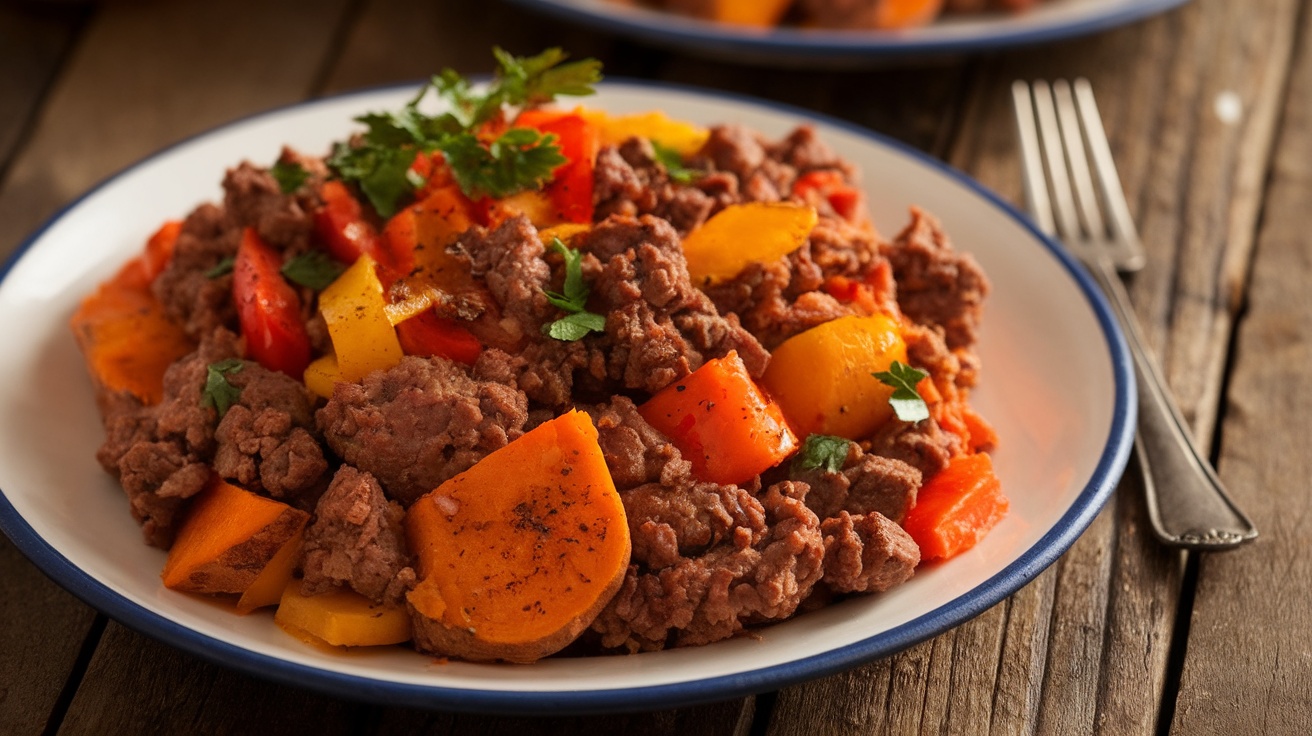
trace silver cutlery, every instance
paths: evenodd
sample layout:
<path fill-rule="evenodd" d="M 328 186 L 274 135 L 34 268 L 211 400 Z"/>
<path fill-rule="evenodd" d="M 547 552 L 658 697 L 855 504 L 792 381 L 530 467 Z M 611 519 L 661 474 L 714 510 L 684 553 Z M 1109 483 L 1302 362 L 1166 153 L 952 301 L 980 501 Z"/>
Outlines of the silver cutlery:
<path fill-rule="evenodd" d="M 1131 218 L 1088 80 L 1078 79 L 1073 82 L 1013 82 L 1012 91 L 1021 149 L 1027 203 L 1040 228 L 1059 239 L 1083 263 L 1107 296 L 1122 327 L 1134 359 L 1139 398 L 1138 425 L 1134 454 L 1142 473 L 1150 522 L 1155 536 L 1165 545 L 1200 550 L 1227 550 L 1255 538 L 1258 533 L 1251 521 L 1227 494 L 1210 463 L 1201 456 L 1155 360 L 1148 349 L 1118 272 L 1132 272 L 1144 266 L 1143 250 Z"/>

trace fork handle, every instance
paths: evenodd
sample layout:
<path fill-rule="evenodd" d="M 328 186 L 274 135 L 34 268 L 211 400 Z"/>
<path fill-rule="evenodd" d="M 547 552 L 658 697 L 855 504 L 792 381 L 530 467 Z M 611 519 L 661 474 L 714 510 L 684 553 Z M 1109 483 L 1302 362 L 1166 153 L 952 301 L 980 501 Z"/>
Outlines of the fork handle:
<path fill-rule="evenodd" d="M 1139 400 L 1137 449 L 1140 453 L 1149 518 L 1154 533 L 1163 543 L 1178 547 L 1203 550 L 1225 550 L 1256 538 L 1258 533 L 1251 521 L 1229 497 L 1212 467 L 1201 455 L 1152 355 L 1147 348 L 1124 286 L 1105 255 L 1091 259 L 1092 273 L 1107 295 L 1126 335 L 1135 365 Z"/>

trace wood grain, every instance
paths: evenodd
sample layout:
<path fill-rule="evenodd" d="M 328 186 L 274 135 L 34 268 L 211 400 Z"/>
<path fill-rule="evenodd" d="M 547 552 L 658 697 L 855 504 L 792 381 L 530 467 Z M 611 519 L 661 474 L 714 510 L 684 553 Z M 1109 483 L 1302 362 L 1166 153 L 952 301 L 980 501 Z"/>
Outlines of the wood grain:
<path fill-rule="evenodd" d="M 1312 568 L 1308 556 L 1307 529 L 1312 507 L 1305 480 L 1312 474 L 1312 459 L 1307 451 L 1308 416 L 1312 414 L 1312 382 L 1305 367 L 1312 361 L 1312 296 L 1305 283 L 1312 270 L 1312 251 L 1308 247 L 1306 212 L 1312 197 L 1312 48 L 1306 43 L 1312 28 L 1312 14 L 1305 8 L 1298 28 L 1302 42 L 1291 67 L 1291 78 L 1273 156 L 1243 315 L 1240 320 L 1222 425 L 1219 472 L 1235 497 L 1253 517 L 1262 535 L 1249 547 L 1231 553 L 1206 556 L 1199 563 L 1198 584 L 1172 734 L 1257 732 L 1288 734 L 1312 732 L 1312 642 L 1307 615 L 1312 599 Z"/>

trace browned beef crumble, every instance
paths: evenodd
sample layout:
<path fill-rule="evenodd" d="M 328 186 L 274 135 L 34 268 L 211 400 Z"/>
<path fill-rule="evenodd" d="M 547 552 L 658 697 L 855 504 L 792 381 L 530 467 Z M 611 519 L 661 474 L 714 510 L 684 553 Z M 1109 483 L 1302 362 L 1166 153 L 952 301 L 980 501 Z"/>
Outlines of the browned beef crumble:
<path fill-rule="evenodd" d="M 892 264 L 897 286 L 898 302 L 906 316 L 916 322 L 942 328 L 949 349 L 969 348 L 975 345 L 984 299 L 989 290 L 989 284 L 981 269 L 970 255 L 956 251 L 936 220 L 918 208 L 911 208 L 911 223 L 882 250 Z"/>
<path fill-rule="evenodd" d="M 342 587 L 347 587 L 378 603 L 398 604 L 415 579 L 404 537 L 404 507 L 386 498 L 380 485 L 371 475 L 347 465 L 341 465 L 318 503 L 304 537 L 302 595 L 314 595 Z"/>
<path fill-rule="evenodd" d="M 118 478 L 128 497 L 132 515 L 141 525 L 144 538 L 151 545 L 167 549 L 172 543 L 181 512 L 189 498 L 202 490 L 211 478 L 210 464 L 216 445 L 214 434 L 218 419 L 216 410 L 202 406 L 201 396 L 210 363 L 238 356 L 236 335 L 219 329 L 194 352 L 170 366 L 165 375 L 163 399 L 159 405 L 145 406 L 131 402 L 119 403 L 116 411 L 105 416 L 106 439 L 96 456 L 106 471 Z"/>
<path fill-rule="evenodd" d="M 920 558 L 919 548 L 907 532 L 895 522 L 876 512 L 854 515 L 842 510 L 837 516 L 825 519 L 820 525 L 824 540 L 823 584 L 827 587 L 839 593 L 866 593 L 881 592 L 904 582 L 912 576 Z"/>
<path fill-rule="evenodd" d="M 524 394 L 510 387 L 472 378 L 464 367 L 446 359 L 406 357 L 395 367 L 368 375 L 361 383 L 338 383 L 332 397 L 316 416 L 328 446 L 347 463 L 375 476 L 391 498 L 407 505 L 522 434 L 528 406 Z"/>
<path fill-rule="evenodd" d="M 899 523 L 914 504 L 923 477 L 918 469 L 903 461 L 864 452 L 857 443 L 851 443 L 848 456 L 842 469 L 833 473 L 822 468 L 797 471 L 791 474 L 792 479 L 805 483 L 811 488 L 806 497 L 806 504 L 823 520 L 844 512 L 863 514 L 876 512 Z"/>
<path fill-rule="evenodd" d="M 621 588 L 592 625 L 603 646 L 635 652 L 704 644 L 733 636 L 749 625 L 789 618 L 821 578 L 825 546 L 818 520 L 803 501 L 807 486 L 786 481 L 770 487 L 757 498 L 764 517 L 758 522 L 754 514 L 746 525 L 736 525 L 720 535 L 723 540 L 695 557 L 678 556 L 670 565 L 654 569 L 631 565 Z"/>

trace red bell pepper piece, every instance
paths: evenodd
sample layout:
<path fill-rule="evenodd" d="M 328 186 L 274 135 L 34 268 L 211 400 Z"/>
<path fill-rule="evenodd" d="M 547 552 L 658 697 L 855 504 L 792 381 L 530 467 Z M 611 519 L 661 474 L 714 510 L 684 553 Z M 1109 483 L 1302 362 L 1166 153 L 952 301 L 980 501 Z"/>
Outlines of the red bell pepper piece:
<path fill-rule="evenodd" d="M 439 317 L 431 309 L 395 325 L 403 351 L 408 355 L 444 357 L 470 366 L 477 360 L 482 347 L 477 338 L 455 320 Z"/>
<path fill-rule="evenodd" d="M 799 446 L 796 436 L 789 427 L 779 406 L 762 393 L 735 352 L 723 358 L 711 360 L 683 379 L 661 390 L 639 407 L 639 413 L 656 429 L 666 435 L 692 465 L 693 475 L 698 479 L 722 484 L 746 482 L 790 456 Z"/>
<path fill-rule="evenodd" d="M 316 231 L 330 254 L 338 260 L 350 265 L 362 254 L 369 254 L 377 259 L 379 235 L 375 226 L 366 219 L 362 205 L 343 182 L 331 180 L 324 183 L 319 193 L 324 203 L 315 213 Z"/>
<path fill-rule="evenodd" d="M 920 547 L 922 561 L 948 559 L 973 547 L 1002 519 L 1009 507 L 1008 499 L 1003 495 L 989 455 L 980 453 L 953 457 L 946 468 L 930 478 L 919 490 L 915 506 L 906 513 L 902 526 Z"/>
<path fill-rule="evenodd" d="M 809 200 L 814 196 L 827 201 L 836 214 L 852 223 L 857 223 L 864 218 L 863 198 L 860 190 L 847 183 L 842 173 L 836 170 L 815 170 L 802 175 L 793 184 L 793 194 L 804 200 Z"/>
<path fill-rule="evenodd" d="M 521 112 L 514 122 L 514 126 L 533 128 L 545 133 L 555 134 L 561 154 L 569 160 L 555 170 L 552 182 L 544 188 L 564 221 L 579 223 L 591 223 L 593 215 L 593 175 L 595 160 L 600 147 L 600 130 L 577 113 L 538 109 L 530 109 Z"/>
<path fill-rule="evenodd" d="M 248 356 L 270 370 L 280 371 L 300 381 L 311 357 L 311 345 L 302 319 L 300 301 L 295 290 L 285 281 L 280 272 L 282 261 L 280 255 L 260 238 L 253 228 L 245 228 L 237 253 L 233 273 L 233 294 Z"/>

